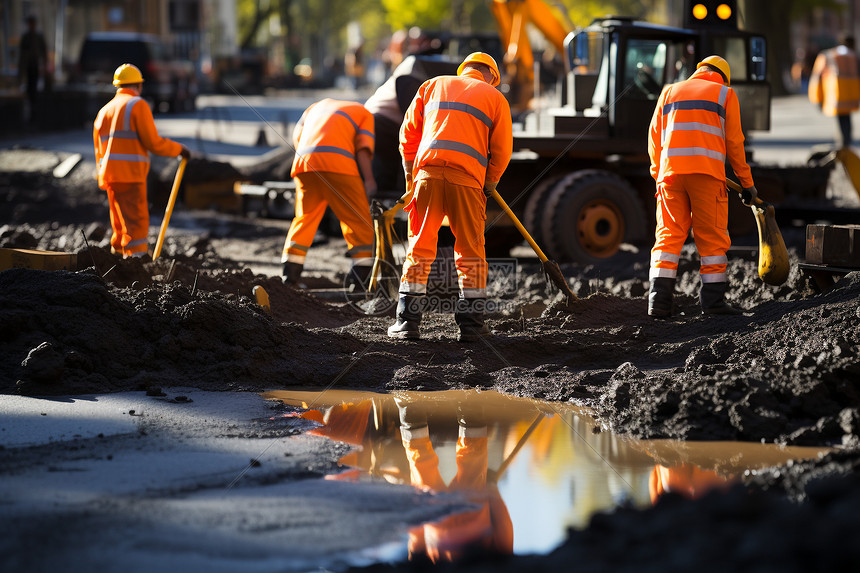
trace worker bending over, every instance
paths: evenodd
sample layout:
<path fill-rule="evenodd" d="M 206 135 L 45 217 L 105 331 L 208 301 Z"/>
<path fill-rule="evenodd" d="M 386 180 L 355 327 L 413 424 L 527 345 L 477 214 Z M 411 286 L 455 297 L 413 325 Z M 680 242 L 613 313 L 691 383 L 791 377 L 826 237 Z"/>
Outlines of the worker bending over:
<path fill-rule="evenodd" d="M 659 97 L 650 125 L 648 142 L 652 176 L 656 181 L 656 240 L 651 254 L 650 283 L 648 314 L 654 317 L 667 317 L 672 315 L 672 302 L 681 250 L 691 228 L 701 261 L 700 273 L 701 281 L 700 301 L 703 312 L 711 314 L 741 314 L 739 310 L 726 303 L 727 281 L 727 252 L 731 243 L 728 231 L 728 196 L 726 186 L 726 159 L 728 159 L 743 188 L 742 201 L 749 206 L 755 200 L 757 193 L 745 155 L 738 99 L 730 84 L 730 67 L 720 56 L 709 56 L 698 64 L 696 72 L 687 80 L 666 86 Z"/>
<path fill-rule="evenodd" d="M 111 240 L 112 252 L 121 254 L 125 257 L 139 257 L 147 254 L 149 222 L 146 181 L 150 166 L 149 152 L 164 156 L 181 156 L 186 159 L 190 158 L 190 151 L 180 143 L 159 136 L 154 121 L 149 105 L 140 96 L 144 79 L 139 69 L 130 63 L 117 67 L 112 84 L 118 88 L 113 99 L 100 110 L 94 122 L 93 136 L 99 187 L 107 192 L 113 234 Z"/>
<path fill-rule="evenodd" d="M 467 56 L 458 69 L 457 76 L 440 76 L 424 82 L 407 110 L 400 132 L 400 144 L 408 190 L 413 191 L 411 200 L 404 209 L 408 215 L 408 248 L 403 267 L 395 324 L 388 329 L 388 336 L 396 338 L 419 338 L 423 298 L 431 266 L 436 256 L 438 232 L 446 215 L 455 238 L 454 260 L 459 282 L 459 297 L 455 311 L 460 341 L 473 341 L 490 334 L 483 320 L 488 267 L 486 262 L 484 233 L 487 197 L 495 188 L 510 160 L 512 149 L 512 120 L 509 104 L 497 89 L 500 79 L 497 63 L 488 54 L 477 52 Z"/>
<path fill-rule="evenodd" d="M 298 284 L 308 251 L 327 207 L 331 207 L 340 224 L 353 264 L 349 278 L 350 283 L 364 287 L 372 267 L 373 230 L 368 199 L 376 193 L 376 185 L 371 166 L 374 149 L 374 123 L 372 114 L 359 103 L 328 98 L 307 107 L 296 126 L 293 137 L 296 152 L 290 173 L 296 182 L 296 200 L 295 215 L 288 232 L 282 255 L 284 283 Z"/>

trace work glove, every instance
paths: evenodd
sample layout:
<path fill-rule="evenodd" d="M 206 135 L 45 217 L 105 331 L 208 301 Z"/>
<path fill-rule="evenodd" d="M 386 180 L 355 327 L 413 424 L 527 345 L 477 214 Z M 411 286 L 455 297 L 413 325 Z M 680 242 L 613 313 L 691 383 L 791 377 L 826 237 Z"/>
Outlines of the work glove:
<path fill-rule="evenodd" d="M 183 145 L 180 152 L 180 156 L 184 159 L 189 160 L 191 157 L 191 152 L 187 147 Z"/>
<path fill-rule="evenodd" d="M 756 187 L 754 186 L 747 188 L 743 188 L 740 197 L 744 205 L 749 206 L 754 204 L 758 196 Z"/>
<path fill-rule="evenodd" d="M 498 182 L 494 182 L 486 181 L 483 188 L 484 193 L 488 198 L 492 196 L 493 193 L 496 189 Z"/>

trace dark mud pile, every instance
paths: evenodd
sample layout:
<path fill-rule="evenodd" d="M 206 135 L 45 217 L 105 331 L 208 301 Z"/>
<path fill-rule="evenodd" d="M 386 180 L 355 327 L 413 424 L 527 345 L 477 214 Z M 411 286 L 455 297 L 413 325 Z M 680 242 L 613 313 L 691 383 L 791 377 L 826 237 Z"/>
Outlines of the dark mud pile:
<path fill-rule="evenodd" d="M 284 234 L 261 219 L 253 222 L 202 215 L 215 223 L 205 234 L 169 236 L 162 258 L 125 260 L 109 254 L 105 201 L 88 176 L 77 174 L 60 181 L 38 172 L 0 174 L 0 233 L 0 246 L 78 252 L 75 271 L 45 272 L 17 268 L 0 272 L 0 392 L 39 395 L 154 389 L 178 383 L 207 390 L 259 390 L 298 386 L 336 386 L 378 391 L 480 388 L 555 401 L 570 401 L 593 408 L 605 428 L 643 438 L 761 441 L 800 445 L 839 445 L 847 448 L 826 458 L 751 475 L 724 495 L 713 494 L 692 503 L 681 503 L 671 495 L 647 512 L 628 510 L 601 517 L 550 556 L 532 559 L 482 560 L 473 567 L 556 570 L 561 562 L 586 570 L 709 570 L 804 571 L 827 568 L 843 570 L 859 556 L 853 540 L 860 531 L 860 489 L 856 472 L 860 429 L 860 274 L 852 272 L 826 293 L 815 293 L 795 266 L 785 286 L 764 286 L 756 275 L 756 261 L 748 256 L 730 256 L 731 302 L 747 311 L 740 317 L 706 317 L 697 313 L 698 259 L 691 244 L 684 249 L 674 319 L 658 321 L 646 317 L 648 249 L 624 253 L 600 267 L 561 266 L 579 300 L 564 308 L 558 294 L 548 294 L 536 259 L 521 259 L 516 290 L 500 296 L 506 305 L 487 319 L 496 336 L 484 342 L 460 344 L 451 314 L 427 313 L 420 342 L 393 341 L 384 336 L 392 314 L 364 315 L 345 301 L 324 300 L 247 269 L 247 253 L 270 253 L 275 262 Z M 802 250 L 803 230 L 783 230 L 794 264 Z M 336 260 L 341 248 L 334 243 L 312 248 L 311 255 Z M 271 315 L 256 304 L 252 291 L 257 285 L 269 292 Z M 321 286 L 339 286 L 346 262 L 340 271 L 313 278 Z"/>

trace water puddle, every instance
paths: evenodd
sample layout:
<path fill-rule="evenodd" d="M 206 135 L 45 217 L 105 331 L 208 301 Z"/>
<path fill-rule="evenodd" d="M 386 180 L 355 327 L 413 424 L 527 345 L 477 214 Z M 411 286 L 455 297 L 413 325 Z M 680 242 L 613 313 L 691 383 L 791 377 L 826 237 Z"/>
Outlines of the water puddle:
<path fill-rule="evenodd" d="M 548 553 L 565 540 L 567 528 L 585 528 L 594 512 L 604 512 L 625 504 L 645 509 L 668 490 L 692 498 L 732 483 L 747 471 L 783 463 L 791 459 L 813 458 L 826 449 L 736 442 L 681 442 L 665 440 L 633 440 L 602 431 L 586 410 L 566 404 L 511 397 L 488 391 L 400 392 L 388 394 L 335 390 L 317 391 L 271 391 L 263 397 L 304 409 L 302 416 L 322 424 L 311 433 L 358 446 L 339 462 L 345 467 L 340 479 L 377 479 L 437 491 L 457 491 L 474 503 L 477 509 L 412 529 L 409 538 L 410 555 L 424 554 L 434 561 L 455 558 L 465 547 L 480 547 L 518 554 Z"/>

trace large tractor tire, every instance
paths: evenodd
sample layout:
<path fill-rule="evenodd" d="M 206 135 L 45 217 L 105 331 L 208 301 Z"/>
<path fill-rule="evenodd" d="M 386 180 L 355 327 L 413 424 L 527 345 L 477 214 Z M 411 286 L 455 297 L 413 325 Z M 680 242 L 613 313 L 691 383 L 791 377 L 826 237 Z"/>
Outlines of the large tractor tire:
<path fill-rule="evenodd" d="M 546 241 L 544 235 L 543 220 L 547 202 L 549 198 L 550 192 L 558 181 L 558 178 L 549 178 L 543 180 L 537 184 L 533 191 L 530 193 L 524 209 L 522 223 L 525 228 L 542 249 L 545 248 Z"/>
<path fill-rule="evenodd" d="M 575 262 L 585 264 L 593 264 L 615 255 L 623 242 L 640 242 L 646 239 L 647 219 L 645 210 L 634 189 L 625 179 L 608 171 L 589 169 L 572 173 L 557 180 L 549 190 L 543 210 L 541 226 L 548 256 L 559 262 Z"/>

